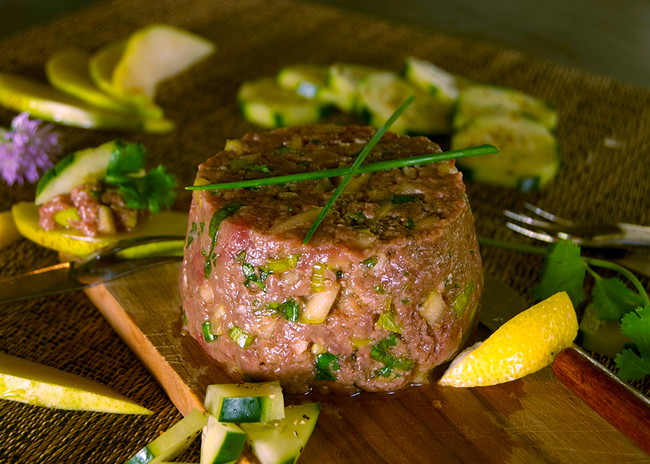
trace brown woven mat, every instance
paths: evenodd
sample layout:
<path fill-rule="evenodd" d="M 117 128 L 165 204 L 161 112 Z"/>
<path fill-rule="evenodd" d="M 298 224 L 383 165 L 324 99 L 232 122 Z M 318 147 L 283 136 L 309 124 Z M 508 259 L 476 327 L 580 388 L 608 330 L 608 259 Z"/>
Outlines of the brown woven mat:
<path fill-rule="evenodd" d="M 179 128 L 167 135 L 130 134 L 61 128 L 67 151 L 93 146 L 118 136 L 147 145 L 152 163 L 164 162 L 186 185 L 192 182 L 196 165 L 223 146 L 225 141 L 256 128 L 241 120 L 233 94 L 244 79 L 272 74 L 286 64 L 349 61 L 399 70 L 406 56 L 413 55 L 428 59 L 453 72 L 480 81 L 513 87 L 552 101 L 560 110 L 559 137 L 564 165 L 560 176 L 542 193 L 520 194 L 493 187 L 469 185 L 469 194 L 476 215 L 478 231 L 483 236 L 522 242 L 502 226 L 501 209 L 518 208 L 527 200 L 576 219 L 607 219 L 650 224 L 650 185 L 647 166 L 650 150 L 650 91 L 530 59 L 519 54 L 444 35 L 306 3 L 260 0 L 210 0 L 176 1 L 118 0 L 106 2 L 0 42 L 0 70 L 44 80 L 43 63 L 52 52 L 74 45 L 92 51 L 154 21 L 180 26 L 212 39 L 220 46 L 216 56 L 161 88 L 159 102 Z M 0 350 L 80 374 L 105 383 L 156 412 L 152 417 L 124 417 L 107 414 L 55 411 L 0 400 L 0 463 L 121 463 L 137 449 L 181 417 L 161 389 L 83 294 L 71 294 L 0 306 Z M 487 270 L 504 278 L 523 294 L 538 280 L 541 261 L 538 257 L 486 247 L 483 251 Z M 56 261 L 56 254 L 23 241 L 0 251 L 0 275 L 8 276 Z M 9 187 L 0 182 L 0 210 L 5 210 L 18 200 L 33 200 L 33 186 Z M 14 113 L 0 109 L 0 125 L 8 125 Z M 184 456 L 197 461 L 196 448 Z M 187 196 L 181 197 L 179 208 L 187 207 Z M 635 385 L 647 394 L 648 383 Z"/>

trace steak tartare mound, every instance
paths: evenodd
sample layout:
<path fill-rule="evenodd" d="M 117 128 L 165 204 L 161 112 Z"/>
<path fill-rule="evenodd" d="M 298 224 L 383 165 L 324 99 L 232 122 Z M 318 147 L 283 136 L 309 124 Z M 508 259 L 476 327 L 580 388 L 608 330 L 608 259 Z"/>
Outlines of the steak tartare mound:
<path fill-rule="evenodd" d="M 179 282 L 187 330 L 215 360 L 239 378 L 254 380 L 278 379 L 288 392 L 305 392 L 316 386 L 320 391 L 348 394 L 364 391 L 394 391 L 409 385 L 427 383 L 432 368 L 454 357 L 475 325 L 483 281 L 482 266 L 472 215 L 461 176 L 452 160 L 415 167 L 407 167 L 357 175 L 352 179 L 307 244 L 302 241 L 340 179 L 330 178 L 243 189 L 194 191 L 189 217 L 186 250 Z M 254 133 L 228 142 L 226 149 L 199 165 L 195 186 L 349 166 L 376 131 L 368 126 L 311 125 Z M 367 163 L 439 152 L 439 146 L 425 137 L 410 137 L 386 133 L 368 156 Z"/>

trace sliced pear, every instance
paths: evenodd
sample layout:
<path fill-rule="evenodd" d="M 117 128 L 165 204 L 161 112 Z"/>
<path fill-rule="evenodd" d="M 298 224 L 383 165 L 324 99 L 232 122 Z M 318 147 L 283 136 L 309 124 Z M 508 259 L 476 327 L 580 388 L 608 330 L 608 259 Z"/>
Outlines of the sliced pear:
<path fill-rule="evenodd" d="M 12 213 L 17 228 L 22 236 L 46 248 L 52 249 L 66 254 L 78 256 L 85 256 L 100 248 L 107 246 L 121 239 L 140 236 L 165 235 L 185 236 L 188 220 L 187 213 L 172 211 L 165 211 L 152 215 L 138 225 L 137 229 L 131 232 L 88 237 L 73 229 L 59 229 L 48 231 L 39 226 L 39 216 L 38 207 L 32 202 L 19 202 L 12 207 Z"/>
<path fill-rule="evenodd" d="M 5 247 L 18 240 L 22 237 L 15 224 L 11 210 L 0 212 L 0 249 Z"/>
<path fill-rule="evenodd" d="M 33 117 L 60 124 L 90 129 L 140 130 L 148 132 L 163 132 L 171 130 L 174 126 L 172 121 L 164 120 L 148 120 L 137 115 L 106 110 L 89 104 L 56 89 L 46 84 L 11 74 L 0 73 L 0 105 L 19 112 L 29 112 Z"/>
<path fill-rule="evenodd" d="M 143 95 L 152 100 L 155 98 L 156 88 L 159 83 L 175 76 L 212 54 L 216 49 L 215 44 L 204 38 L 184 30 L 171 26 L 159 24 L 155 24 L 144 28 L 132 34 L 127 40 L 124 50 L 115 66 L 112 77 L 112 86 L 128 94 Z"/>
<path fill-rule="evenodd" d="M 115 98 L 123 101 L 137 108 L 138 113 L 145 117 L 155 119 L 164 117 L 163 109 L 159 106 L 150 98 L 144 95 L 127 93 L 113 83 L 113 74 L 115 69 L 123 54 L 126 45 L 126 41 L 119 41 L 108 44 L 89 57 L 88 66 L 88 70 L 91 80 L 102 90 Z"/>
<path fill-rule="evenodd" d="M 91 78 L 89 72 L 89 63 L 90 55 L 82 50 L 71 49 L 55 53 L 46 62 L 45 69 L 48 80 L 52 86 L 68 94 L 78 98 L 92 105 L 109 110 L 133 113 L 138 113 L 137 107 L 125 100 L 111 95 L 99 88 Z"/>
<path fill-rule="evenodd" d="M 61 409 L 106 412 L 124 414 L 152 414 L 152 412 L 102 384 L 52 367 L 36 363 L 0 352 L 0 398 L 34 405 Z"/>

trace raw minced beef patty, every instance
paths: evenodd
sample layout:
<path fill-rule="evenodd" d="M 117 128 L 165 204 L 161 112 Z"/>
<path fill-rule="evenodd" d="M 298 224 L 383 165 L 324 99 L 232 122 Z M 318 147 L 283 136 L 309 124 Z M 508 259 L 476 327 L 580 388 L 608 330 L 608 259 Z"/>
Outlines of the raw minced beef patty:
<path fill-rule="evenodd" d="M 303 238 L 340 179 L 333 178 L 246 189 L 194 192 L 189 218 L 187 244 L 180 281 L 187 330 L 209 354 L 239 378 L 260 380 L 279 379 L 288 392 L 304 392 L 315 386 L 321 390 L 347 394 L 359 391 L 394 391 L 411 384 L 426 383 L 431 369 L 451 358 L 460 349 L 475 323 L 483 281 L 481 260 L 475 234 L 473 219 L 462 179 L 452 161 L 357 175 L 345 189 L 309 242 L 303 245 Z M 195 184 L 208 184 L 349 166 L 375 132 L 369 127 L 325 125 L 293 127 L 245 135 L 199 166 Z M 369 155 L 365 163 L 437 152 L 441 149 L 425 137 L 409 137 L 386 133 Z"/>

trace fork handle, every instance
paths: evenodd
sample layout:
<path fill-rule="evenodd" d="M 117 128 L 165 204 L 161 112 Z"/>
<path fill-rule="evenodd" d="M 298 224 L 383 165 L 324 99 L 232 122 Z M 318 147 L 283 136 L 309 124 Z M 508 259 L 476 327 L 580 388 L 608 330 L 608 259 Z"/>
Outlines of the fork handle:
<path fill-rule="evenodd" d="M 559 380 L 613 426 L 644 451 L 650 455 L 650 401 L 639 393 L 631 389 L 601 365 L 579 348 L 575 346 L 561 351 L 556 357 L 552 365 L 553 372 Z"/>
<path fill-rule="evenodd" d="M 650 227 L 634 224 L 620 223 L 619 226 L 623 232 L 623 237 L 620 241 L 621 244 L 644 247 L 650 247 Z"/>

